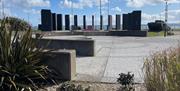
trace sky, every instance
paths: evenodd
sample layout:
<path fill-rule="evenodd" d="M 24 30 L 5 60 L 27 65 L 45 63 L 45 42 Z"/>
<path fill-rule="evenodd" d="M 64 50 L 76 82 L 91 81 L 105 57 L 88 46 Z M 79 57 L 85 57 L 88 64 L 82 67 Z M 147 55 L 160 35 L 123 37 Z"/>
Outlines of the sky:
<path fill-rule="evenodd" d="M 79 16 L 78 19 L 79 24 L 82 24 L 83 20 L 82 21 L 82 16 L 85 15 L 87 16 L 87 24 L 91 25 L 91 16 L 95 14 L 95 23 L 99 24 L 100 8 L 100 0 L 0 0 L 0 16 L 2 19 L 3 13 L 2 13 L 4 10 L 4 15 L 7 16 L 12 16 L 20 18 L 25 20 L 29 22 L 34 26 L 36 26 L 41 23 L 41 17 L 40 13 L 41 9 L 49 9 L 54 13 L 60 13 L 64 15 L 66 14 L 77 15 Z M 158 19 L 164 20 L 165 12 L 164 14 L 165 8 L 165 1 L 163 0 L 101 0 L 102 10 L 102 14 L 104 17 L 103 22 L 104 20 L 104 24 L 107 24 L 107 19 L 108 11 L 109 9 L 109 14 L 113 16 L 113 25 L 115 22 L 115 15 L 118 14 L 130 13 L 134 10 L 141 10 L 142 12 L 142 24 L 146 24 L 155 20 Z M 168 23 L 176 23 L 180 24 L 180 0 L 168 0 Z M 72 21 L 70 22 L 73 22 L 73 18 Z"/>

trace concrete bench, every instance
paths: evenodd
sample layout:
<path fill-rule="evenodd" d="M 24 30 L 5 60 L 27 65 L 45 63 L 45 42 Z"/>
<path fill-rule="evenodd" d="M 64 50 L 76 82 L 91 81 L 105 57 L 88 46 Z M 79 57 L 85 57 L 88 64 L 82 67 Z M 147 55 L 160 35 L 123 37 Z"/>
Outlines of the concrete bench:
<path fill-rule="evenodd" d="M 56 50 L 58 51 L 54 51 L 48 52 L 43 55 L 42 62 L 43 63 L 47 65 L 49 69 L 55 72 L 58 79 L 69 80 L 73 80 L 75 78 L 76 74 L 76 55 L 75 50 Z"/>
<path fill-rule="evenodd" d="M 38 47 L 42 48 L 42 47 L 46 49 L 72 49 L 76 50 L 77 57 L 78 56 L 95 56 L 95 46 L 94 42 L 95 44 L 94 40 L 90 39 L 52 39 L 48 38 L 50 39 L 40 39 L 37 44 L 38 44 Z"/>

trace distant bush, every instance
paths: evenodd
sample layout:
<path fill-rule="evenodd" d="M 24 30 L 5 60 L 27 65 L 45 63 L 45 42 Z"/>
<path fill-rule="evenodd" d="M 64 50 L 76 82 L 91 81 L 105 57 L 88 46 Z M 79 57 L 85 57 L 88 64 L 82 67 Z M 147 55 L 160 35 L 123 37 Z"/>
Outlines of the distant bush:
<path fill-rule="evenodd" d="M 47 77 L 47 73 L 48 71 L 47 66 L 43 65 L 40 63 L 40 59 L 42 54 L 42 49 L 40 49 L 36 48 L 36 43 L 32 38 L 31 28 L 28 26 L 24 26 L 23 23 L 21 27 L 18 22 L 15 22 L 9 21 L 9 18 L 5 18 L 1 21 L 0 26 L 1 24 L 0 29 L 0 91 L 33 91 L 37 89 L 41 83 L 41 81 L 46 81 Z M 23 31 L 23 33 L 18 32 L 20 31 Z M 14 31 L 14 35 L 13 33 L 12 31 Z M 13 17 L 12 20 L 14 19 Z M 18 30 L 21 29 L 23 30 Z"/>
<path fill-rule="evenodd" d="M 144 64 L 144 69 L 143 67 L 144 75 L 144 82 L 147 89 L 147 91 L 179 91 L 180 89 L 180 46 L 177 48 L 173 48 L 157 53 L 153 54 L 150 58 L 148 58 Z"/>
<path fill-rule="evenodd" d="M 6 21 L 8 22 L 8 30 L 19 31 L 24 31 L 29 29 L 26 29 L 32 26 L 27 22 L 24 20 L 14 17 L 5 17 L 7 18 L 3 18 L 1 21 L 1 22 Z"/>

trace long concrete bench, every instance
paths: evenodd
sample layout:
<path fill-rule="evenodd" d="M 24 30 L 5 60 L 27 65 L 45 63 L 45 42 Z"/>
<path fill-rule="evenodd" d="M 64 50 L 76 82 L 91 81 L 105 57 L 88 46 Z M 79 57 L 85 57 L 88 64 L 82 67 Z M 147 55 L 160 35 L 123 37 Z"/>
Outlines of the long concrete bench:
<path fill-rule="evenodd" d="M 57 80 L 58 79 L 69 80 L 73 80 L 75 78 L 76 74 L 76 55 L 75 50 L 57 50 L 55 51 L 47 52 L 43 55 L 42 62 L 42 63 L 46 64 L 51 71 L 55 72 Z"/>
<path fill-rule="evenodd" d="M 54 39 L 48 38 L 46 39 L 40 39 L 37 44 L 38 44 L 37 46 L 42 48 L 42 47 L 46 49 L 72 49 L 76 50 L 77 57 L 78 56 L 95 56 L 95 44 L 94 40 L 90 39 Z"/>

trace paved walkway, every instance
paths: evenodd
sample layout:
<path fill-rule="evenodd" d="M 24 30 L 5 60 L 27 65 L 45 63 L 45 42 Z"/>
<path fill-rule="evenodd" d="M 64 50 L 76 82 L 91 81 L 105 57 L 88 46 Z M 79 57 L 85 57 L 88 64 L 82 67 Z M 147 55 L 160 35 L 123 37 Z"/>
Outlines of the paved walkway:
<path fill-rule="evenodd" d="M 142 71 L 143 63 L 146 57 L 147 57 L 154 52 L 166 49 L 173 46 L 177 46 L 179 40 L 180 43 L 180 36 L 178 35 L 176 36 L 172 36 L 164 38 L 165 37 L 122 37 L 102 36 L 88 36 L 96 41 L 96 56 L 94 57 L 81 57 L 77 58 L 77 72 L 78 74 L 76 80 L 87 81 L 107 82 L 116 82 L 119 73 L 124 73 L 131 72 L 135 74 L 135 82 L 142 82 Z"/>

